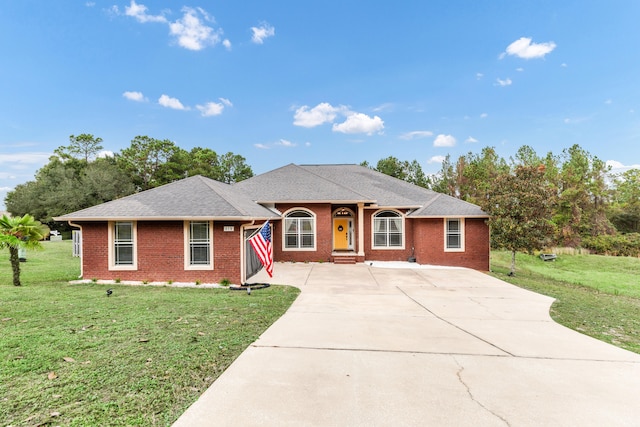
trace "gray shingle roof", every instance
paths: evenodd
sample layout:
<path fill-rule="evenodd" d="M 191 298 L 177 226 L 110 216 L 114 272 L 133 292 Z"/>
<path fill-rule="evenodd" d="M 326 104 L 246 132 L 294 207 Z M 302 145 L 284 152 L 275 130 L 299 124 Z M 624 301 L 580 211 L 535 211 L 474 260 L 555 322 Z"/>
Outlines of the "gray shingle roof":
<path fill-rule="evenodd" d="M 132 219 L 223 219 L 231 220 L 278 219 L 281 215 L 260 204 L 295 202 L 306 203 L 328 202 L 336 204 L 343 203 L 365 203 L 380 207 L 412 209 L 408 217 L 488 217 L 479 207 L 461 200 L 423 188 L 358 165 L 297 165 L 291 164 L 231 185 L 200 176 L 195 176 L 56 218 L 61 221 Z"/>
<path fill-rule="evenodd" d="M 259 203 L 288 202 L 332 202 L 371 201 L 369 197 L 356 191 L 349 186 L 329 179 L 320 174 L 314 173 L 303 166 L 290 164 L 288 165 L 236 183 L 232 185 L 244 191 Z"/>
<path fill-rule="evenodd" d="M 409 215 L 411 217 L 488 217 L 488 214 L 482 211 L 480 207 L 462 200 L 437 192 L 435 197 L 427 202 L 426 204 Z"/>
<path fill-rule="evenodd" d="M 55 218 L 57 220 L 68 221 L 115 219 L 183 219 L 198 218 L 217 219 L 221 218 L 230 219 L 277 219 L 279 215 L 268 209 L 256 203 L 240 189 L 202 176 L 194 176 L 179 181 L 95 206 Z"/>
<path fill-rule="evenodd" d="M 417 209 L 408 216 L 413 217 L 473 216 L 484 217 L 489 216 L 477 206 L 452 197 L 429 190 L 359 165 L 290 165 L 256 176 L 232 185 L 243 190 L 260 203 L 329 201 L 334 203 L 345 202 L 359 202 L 376 204 L 380 207 L 412 208 Z"/>

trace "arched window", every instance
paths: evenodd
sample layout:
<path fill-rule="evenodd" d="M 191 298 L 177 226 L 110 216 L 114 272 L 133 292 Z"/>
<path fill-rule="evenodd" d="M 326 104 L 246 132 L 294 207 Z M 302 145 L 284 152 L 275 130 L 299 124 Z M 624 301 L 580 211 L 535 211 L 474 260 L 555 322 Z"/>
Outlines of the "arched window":
<path fill-rule="evenodd" d="M 395 211 L 386 210 L 378 212 L 373 216 L 373 248 L 378 249 L 386 249 L 384 248 L 398 249 L 404 247 L 403 222 L 403 218 L 401 214 Z"/>
<path fill-rule="evenodd" d="M 284 250 L 294 250 L 298 249 L 307 250 L 315 250 L 315 216 L 309 211 L 299 209 L 293 210 L 285 215 L 284 228 Z"/>

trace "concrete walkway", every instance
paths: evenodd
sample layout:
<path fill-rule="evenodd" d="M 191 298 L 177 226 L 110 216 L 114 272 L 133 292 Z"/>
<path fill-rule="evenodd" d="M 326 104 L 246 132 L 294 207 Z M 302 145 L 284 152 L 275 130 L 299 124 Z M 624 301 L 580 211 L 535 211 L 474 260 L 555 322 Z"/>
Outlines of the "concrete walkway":
<path fill-rule="evenodd" d="M 287 313 L 250 346 L 173 426 L 178 427 L 213 426 L 640 426 L 640 356 L 582 335 L 554 323 L 547 314 L 553 299 L 515 287 L 474 270 L 447 268 L 385 268 L 374 265 L 292 264 L 277 264 L 272 282 L 297 286 L 303 291 Z M 265 275 L 255 279 L 265 281 Z"/>

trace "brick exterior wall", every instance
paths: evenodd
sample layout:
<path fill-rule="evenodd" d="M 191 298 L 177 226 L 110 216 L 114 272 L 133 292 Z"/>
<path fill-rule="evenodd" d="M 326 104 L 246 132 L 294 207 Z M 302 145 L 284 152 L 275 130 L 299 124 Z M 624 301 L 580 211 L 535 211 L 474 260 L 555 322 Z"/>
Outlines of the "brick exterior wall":
<path fill-rule="evenodd" d="M 413 221 L 405 219 L 404 223 L 405 231 L 405 243 L 403 249 L 373 249 L 373 235 L 372 231 L 373 223 L 373 215 L 381 209 L 365 209 L 363 214 L 364 216 L 364 237 L 365 259 L 372 261 L 407 261 L 412 254 L 413 240 Z M 401 213 L 406 213 L 406 210 L 400 210 Z"/>
<path fill-rule="evenodd" d="M 241 222 L 214 221 L 213 238 L 214 270 L 184 270 L 184 221 L 138 221 L 137 226 L 137 246 L 138 268 L 134 271 L 123 270 L 109 271 L 108 260 L 108 222 L 82 222 L 83 254 L 83 279 L 114 279 L 138 281 L 162 281 L 216 283 L 226 278 L 233 283 L 241 283 L 240 232 Z M 376 210 L 364 209 L 364 260 L 393 261 L 407 261 L 413 254 L 419 264 L 458 266 L 484 271 L 489 271 L 489 228 L 484 219 L 465 219 L 465 252 L 444 252 L 444 222 L 442 218 L 430 219 L 405 219 L 405 245 L 403 249 L 377 250 L 372 249 L 372 215 Z M 283 221 L 272 221 L 274 257 L 275 262 L 328 262 L 332 260 L 333 238 L 332 212 L 335 207 L 330 204 L 310 204 L 305 207 L 316 214 L 316 249 L 312 251 L 283 251 Z M 354 218 L 354 233 L 355 251 L 358 251 L 358 231 L 357 218 Z M 277 208 L 282 212 L 304 206 L 279 204 Z M 233 225 L 234 231 L 226 233 L 223 229 L 225 225 Z M 350 206 L 357 215 L 357 208 Z"/>
<path fill-rule="evenodd" d="M 279 204 L 275 207 L 283 214 L 289 210 L 295 208 L 303 208 L 314 213 L 316 217 L 316 249 L 311 251 L 307 250 L 295 251 L 283 250 L 283 236 L 284 220 L 271 223 L 274 224 L 273 235 L 274 260 L 288 262 L 330 262 L 333 243 L 332 218 L 332 204 L 326 204 L 311 204 L 307 205 L 283 204 Z"/>
<path fill-rule="evenodd" d="M 240 283 L 240 223 L 214 222 L 213 237 L 214 270 L 184 270 L 184 221 L 139 221 L 137 225 L 137 252 L 138 266 L 137 270 L 109 270 L 108 261 L 108 223 L 103 222 L 82 223 L 83 253 L 83 278 L 90 279 L 145 281 L 162 281 L 216 283 L 223 279 L 227 279 L 234 283 Z M 224 225 L 234 225 L 234 232 L 223 231 Z"/>
<path fill-rule="evenodd" d="M 465 252 L 444 252 L 444 221 L 441 217 L 433 219 L 414 219 L 413 235 L 416 251 L 415 250 L 416 261 L 420 264 L 466 267 L 482 271 L 489 271 L 489 228 L 484 219 L 465 219 L 465 230 L 464 234 L 465 242 Z"/>
<path fill-rule="evenodd" d="M 406 219 L 404 223 L 405 231 L 405 244 L 403 249 L 372 249 L 372 216 L 380 209 L 364 209 L 363 215 L 364 231 L 364 260 L 377 261 L 407 261 L 412 255 L 416 257 L 416 263 L 423 264 L 466 267 L 482 271 L 489 271 L 489 228 L 484 219 L 465 219 L 465 252 L 444 252 L 444 222 L 443 218 L 429 219 Z M 277 209 L 283 212 L 296 208 L 304 208 L 316 214 L 316 235 L 317 239 L 315 251 L 282 251 L 282 228 L 285 222 L 273 222 L 274 226 L 273 240 L 275 261 L 296 262 L 330 261 L 333 247 L 333 230 L 332 213 L 338 206 L 327 204 L 309 204 L 305 205 L 277 204 Z M 358 249 L 357 206 L 347 206 L 355 212 L 354 227 L 355 253 Z"/>

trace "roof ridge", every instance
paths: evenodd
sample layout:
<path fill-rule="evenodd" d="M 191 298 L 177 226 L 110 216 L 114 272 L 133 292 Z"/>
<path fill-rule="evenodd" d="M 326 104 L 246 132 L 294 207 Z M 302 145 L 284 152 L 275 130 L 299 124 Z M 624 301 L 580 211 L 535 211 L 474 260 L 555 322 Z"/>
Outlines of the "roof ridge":
<path fill-rule="evenodd" d="M 238 204 L 234 202 L 232 197 L 228 197 L 232 195 L 226 190 L 230 190 L 233 188 L 233 191 L 237 193 L 240 192 L 244 196 L 251 199 L 244 191 L 238 188 L 234 188 L 230 184 L 219 181 L 200 175 L 195 175 L 202 179 L 204 185 L 205 185 L 217 194 L 222 197 L 227 204 L 243 214 L 244 215 L 250 214 L 242 207 Z M 219 188 L 215 188 L 214 186 L 219 186 Z"/>
<path fill-rule="evenodd" d="M 427 188 L 406 180 L 389 175 L 385 173 L 372 168 L 365 168 L 376 174 L 391 178 L 392 178 L 405 184 L 400 184 L 402 185 L 406 185 L 415 187 L 421 190 L 427 191 L 427 192 L 435 194 L 442 194 L 435 191 L 431 189 Z M 363 167 L 365 166 L 360 166 Z"/>
<path fill-rule="evenodd" d="M 469 205 L 477 207 L 481 209 L 482 209 L 480 205 L 458 198 L 445 193 L 437 193 L 440 195 L 457 200 L 458 201 Z"/>
<path fill-rule="evenodd" d="M 306 172 L 318 177 L 326 181 L 339 186 L 346 190 L 347 190 L 362 197 L 363 199 L 367 200 L 371 199 L 371 197 L 344 185 L 341 183 L 330 179 L 311 171 L 307 169 L 301 165 L 295 165 Z M 340 164 L 336 164 L 332 165 L 306 165 L 311 167 L 316 166 L 343 166 Z M 354 164 L 352 166 L 360 166 Z M 348 165 L 351 166 L 351 164 Z"/>
<path fill-rule="evenodd" d="M 436 195 L 421 207 L 421 209 L 425 209 L 435 202 L 438 199 L 443 195 L 442 193 L 434 192 Z"/>

